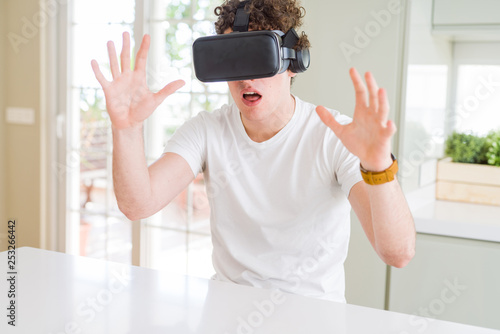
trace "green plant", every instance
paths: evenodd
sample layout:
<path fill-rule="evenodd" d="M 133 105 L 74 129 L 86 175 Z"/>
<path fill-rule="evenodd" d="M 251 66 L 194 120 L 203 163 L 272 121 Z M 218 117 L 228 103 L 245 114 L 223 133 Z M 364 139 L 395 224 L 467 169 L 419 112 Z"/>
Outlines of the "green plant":
<path fill-rule="evenodd" d="M 487 161 L 488 165 L 500 166 L 500 130 L 499 130 L 495 132 L 494 131 L 490 132 L 486 138 L 487 145 L 488 149 L 486 153 Z"/>
<path fill-rule="evenodd" d="M 451 157 L 454 162 L 469 163 L 482 164 L 486 164 L 488 161 L 487 155 L 488 149 L 487 139 L 484 137 L 480 137 L 470 134 L 466 134 L 454 132 L 447 139 L 445 145 L 445 154 L 450 157 Z"/>

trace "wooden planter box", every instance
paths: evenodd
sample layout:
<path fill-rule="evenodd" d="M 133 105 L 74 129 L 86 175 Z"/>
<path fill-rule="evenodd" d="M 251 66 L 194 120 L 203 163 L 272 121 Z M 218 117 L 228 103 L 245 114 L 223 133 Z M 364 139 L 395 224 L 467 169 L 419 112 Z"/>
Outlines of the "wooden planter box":
<path fill-rule="evenodd" d="M 452 162 L 450 157 L 438 162 L 437 172 L 436 193 L 436 198 L 440 200 L 445 200 L 494 205 L 500 206 L 500 167 L 486 165 L 459 163 Z"/>

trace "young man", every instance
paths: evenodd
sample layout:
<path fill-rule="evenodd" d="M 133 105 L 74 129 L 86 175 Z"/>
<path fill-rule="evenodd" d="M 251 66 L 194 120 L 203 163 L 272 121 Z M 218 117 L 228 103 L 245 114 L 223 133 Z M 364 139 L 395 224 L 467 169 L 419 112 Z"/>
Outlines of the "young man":
<path fill-rule="evenodd" d="M 93 70 L 104 91 L 113 131 L 113 171 L 115 190 L 120 209 L 132 221 L 150 216 L 164 207 L 186 187 L 200 172 L 204 173 L 210 202 L 212 238 L 214 247 L 213 257 L 216 279 L 267 288 L 277 288 L 287 292 L 344 302 L 344 277 L 343 264 L 347 254 L 350 225 L 350 210 L 352 205 L 372 246 L 384 262 L 395 267 L 404 267 L 414 255 L 415 239 L 414 223 L 397 179 L 389 178 L 383 172 L 381 181 L 373 183 L 370 174 L 394 169 L 390 142 L 396 128 L 388 118 L 389 109 L 386 92 L 378 87 L 372 75 L 366 72 L 367 89 L 355 69 L 349 70 L 356 96 L 356 106 L 352 120 L 332 110 L 306 103 L 290 93 L 291 79 L 296 75 L 289 70 L 269 78 L 227 82 L 235 103 L 210 113 L 203 112 L 184 124 L 169 142 L 163 155 L 151 166 L 147 167 L 143 146 L 143 123 L 163 100 L 182 86 L 182 81 L 172 82 L 155 94 L 147 88 L 145 70 L 150 38 L 146 34 L 137 55 L 135 69 L 130 71 L 130 36 L 124 33 L 120 70 L 113 42 L 107 43 L 113 82 L 105 79 L 96 62 L 92 61 Z M 303 10 L 294 0 L 252 0 L 244 7 L 250 14 L 250 30 L 287 30 L 300 27 Z M 218 33 L 230 33 L 239 0 L 230 0 L 216 8 Z M 297 47 L 308 47 L 307 37 L 303 33 Z M 365 182 L 362 177 L 361 167 L 367 177 Z"/>

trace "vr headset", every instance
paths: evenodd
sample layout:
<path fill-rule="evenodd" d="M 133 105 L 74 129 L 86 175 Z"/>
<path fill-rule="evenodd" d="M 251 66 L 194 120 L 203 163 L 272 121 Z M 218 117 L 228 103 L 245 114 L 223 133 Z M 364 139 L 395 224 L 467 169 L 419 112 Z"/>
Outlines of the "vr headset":
<path fill-rule="evenodd" d="M 270 77 L 282 73 L 288 69 L 295 73 L 300 73 L 306 71 L 310 64 L 310 54 L 308 49 L 297 51 L 293 49 L 300 38 L 292 27 L 286 34 L 278 30 L 248 31 L 249 15 L 243 8 L 248 1 L 244 1 L 238 7 L 232 32 L 227 34 L 203 37 L 197 39 L 193 45 L 193 59 L 196 78 L 203 82 L 234 81 L 246 80 Z"/>

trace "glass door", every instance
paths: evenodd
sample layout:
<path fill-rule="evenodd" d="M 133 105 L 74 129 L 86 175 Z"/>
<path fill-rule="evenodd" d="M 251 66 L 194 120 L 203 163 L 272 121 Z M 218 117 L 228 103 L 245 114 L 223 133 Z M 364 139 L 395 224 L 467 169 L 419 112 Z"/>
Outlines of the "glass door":
<path fill-rule="evenodd" d="M 138 264 L 153 268 L 206 277 L 212 276 L 210 231 L 209 224 L 209 208 L 202 175 L 198 176 L 193 183 L 166 207 L 154 216 L 139 222 L 131 222 L 119 211 L 113 191 L 112 172 L 112 142 L 109 118 L 106 111 L 104 95 L 90 67 L 90 59 L 96 59 L 106 76 L 111 79 L 106 44 L 108 40 L 114 41 L 117 51 L 121 50 L 121 34 L 127 30 L 132 36 L 132 55 L 136 53 L 135 44 L 142 39 L 142 33 L 150 33 L 152 38 L 147 74 L 149 86 L 153 90 L 158 90 L 167 83 L 178 78 L 184 79 L 186 84 L 180 91 L 167 99 L 146 123 L 145 130 L 146 154 L 149 165 L 159 158 L 167 141 L 182 123 L 200 111 L 216 109 L 230 100 L 226 83 L 205 85 L 195 79 L 192 67 L 191 46 L 194 39 L 201 36 L 214 33 L 214 18 L 213 9 L 220 1 L 158 0 L 73 0 L 70 5 L 68 26 L 68 110 L 66 114 L 66 159 L 68 167 L 65 175 L 66 195 L 60 202 L 65 202 L 67 252 L 80 255 L 126 263 Z"/>

